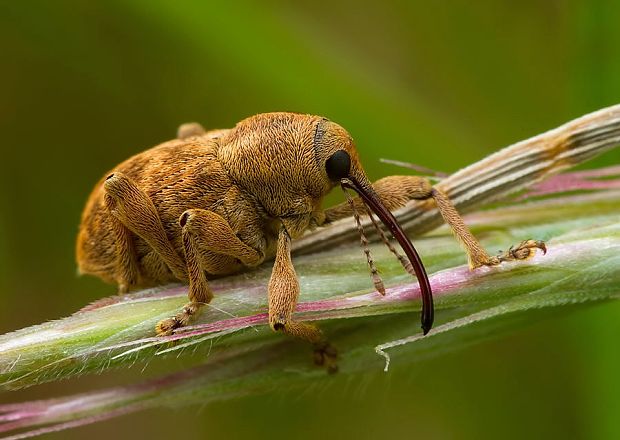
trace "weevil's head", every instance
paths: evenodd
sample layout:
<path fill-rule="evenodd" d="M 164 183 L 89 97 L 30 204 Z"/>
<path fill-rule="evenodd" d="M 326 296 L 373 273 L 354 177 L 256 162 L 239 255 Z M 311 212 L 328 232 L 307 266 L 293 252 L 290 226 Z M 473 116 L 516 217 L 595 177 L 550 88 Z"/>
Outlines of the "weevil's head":
<path fill-rule="evenodd" d="M 352 138 L 341 126 L 318 116 L 289 113 L 269 113 L 254 116 L 242 121 L 219 140 L 218 159 L 234 182 L 245 192 L 254 198 L 259 208 L 269 217 L 280 220 L 292 238 L 298 237 L 309 227 L 322 224 L 325 217 L 320 205 L 325 195 L 336 185 L 355 190 L 363 200 L 368 208 L 376 214 L 400 244 L 412 264 L 419 282 L 423 301 L 422 324 L 425 333 L 431 328 L 433 320 L 433 308 L 430 284 L 418 255 L 403 230 L 375 192 L 362 167 Z"/>
<path fill-rule="evenodd" d="M 253 116 L 242 121 L 219 141 L 218 157 L 233 181 L 246 192 L 254 196 L 268 215 L 282 220 L 293 237 L 297 236 L 310 226 L 323 223 L 323 214 L 321 208 L 322 199 L 334 186 L 339 185 L 342 178 L 352 177 L 367 188 L 372 188 L 362 168 L 352 137 L 342 127 L 322 117 L 291 113 L 270 113 Z"/>

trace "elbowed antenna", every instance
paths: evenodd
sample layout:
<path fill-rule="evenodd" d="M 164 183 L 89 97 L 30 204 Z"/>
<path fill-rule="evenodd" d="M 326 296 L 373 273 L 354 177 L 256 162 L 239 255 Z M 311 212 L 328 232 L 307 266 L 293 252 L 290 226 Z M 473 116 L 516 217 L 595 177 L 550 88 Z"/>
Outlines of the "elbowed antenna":
<path fill-rule="evenodd" d="M 359 214 L 356 210 L 354 200 L 345 187 L 342 188 L 348 203 L 352 210 L 360 237 L 360 241 L 367 259 L 367 261 L 371 274 L 371 278 L 376 289 L 381 295 L 386 296 L 385 287 L 374 262 L 371 256 L 370 250 L 368 246 L 369 242 L 365 235 L 364 230 Z M 367 208 L 366 208 L 367 212 L 372 212 Z"/>
<path fill-rule="evenodd" d="M 399 243 L 412 264 L 414 270 L 420 286 L 422 302 L 421 325 L 424 334 L 428 333 L 432 327 L 434 319 L 434 310 L 432 292 L 428 277 L 422 262 L 416 250 L 392 214 L 383 204 L 372 188 L 364 188 L 354 177 L 350 176 L 341 180 L 341 185 L 344 189 L 349 188 L 356 191 L 369 208 L 376 214 L 385 226 L 389 229 L 393 236 Z"/>

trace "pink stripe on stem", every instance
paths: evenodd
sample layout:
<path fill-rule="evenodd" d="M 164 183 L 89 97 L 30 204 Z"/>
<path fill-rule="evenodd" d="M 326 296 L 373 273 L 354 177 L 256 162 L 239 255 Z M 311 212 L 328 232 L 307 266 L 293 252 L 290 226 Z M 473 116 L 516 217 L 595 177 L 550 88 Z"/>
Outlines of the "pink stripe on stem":
<path fill-rule="evenodd" d="M 596 190 L 615 189 L 620 188 L 620 179 L 596 180 L 598 178 L 620 175 L 620 165 L 599 169 L 574 172 L 556 175 L 532 187 L 531 191 L 520 197 L 519 200 L 526 199 L 532 197 L 559 193 L 564 192 L 582 190 Z"/>
<path fill-rule="evenodd" d="M 420 290 L 418 282 L 396 286 L 386 289 L 386 295 L 383 296 L 377 292 L 362 294 L 350 297 L 313 301 L 298 304 L 296 309 L 297 313 L 320 312 L 325 312 L 350 309 L 376 303 L 389 304 L 420 299 Z M 268 313 L 262 313 L 256 315 L 222 320 L 206 324 L 201 324 L 183 328 L 177 334 L 159 339 L 167 341 L 171 341 L 233 329 L 241 329 L 256 325 L 266 324 L 268 319 Z M 472 280 L 485 275 L 491 268 L 480 268 L 473 272 L 465 265 L 448 270 L 439 272 L 430 277 L 430 281 L 435 296 L 440 296 L 457 290 L 464 285 L 472 282 Z M 299 318 L 304 321 L 304 316 Z"/>
<path fill-rule="evenodd" d="M 326 312 L 321 315 L 299 316 L 300 321 L 310 320 L 338 318 L 337 310 L 348 310 L 374 304 L 382 304 L 387 305 L 402 302 L 420 300 L 420 285 L 416 282 L 389 287 L 386 291 L 386 295 L 382 296 L 377 292 L 373 292 L 346 297 L 305 302 L 298 304 L 295 312 L 302 313 L 311 313 Z M 268 314 L 263 312 L 251 315 L 220 320 L 213 322 L 180 328 L 175 334 L 168 336 L 146 338 L 103 347 L 96 351 L 105 351 L 136 347 L 130 351 L 136 351 L 149 346 L 155 346 L 174 341 L 181 341 L 189 338 L 224 332 L 236 331 L 259 325 L 266 325 L 268 321 Z M 505 264 L 498 268 L 482 267 L 472 271 L 465 265 L 438 272 L 430 276 L 430 281 L 435 297 L 439 297 L 462 289 L 465 285 L 475 283 L 477 279 L 482 278 L 491 271 L 500 270 L 509 264 Z M 538 259 L 538 255 L 529 261 L 534 262 Z M 548 255 L 544 261 L 551 261 Z"/>

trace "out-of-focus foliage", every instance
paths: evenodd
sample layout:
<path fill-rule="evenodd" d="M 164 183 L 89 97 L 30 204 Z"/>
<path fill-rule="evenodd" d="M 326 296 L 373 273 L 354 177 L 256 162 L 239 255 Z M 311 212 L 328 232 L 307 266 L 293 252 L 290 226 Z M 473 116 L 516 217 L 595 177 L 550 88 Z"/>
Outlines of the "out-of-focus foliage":
<path fill-rule="evenodd" d="M 323 114 L 345 126 L 354 136 L 372 178 L 403 171 L 377 162 L 379 157 L 407 160 L 445 171 L 455 170 L 511 142 L 534 135 L 577 116 L 620 101 L 619 4 L 610 0 L 561 2 L 381 2 L 371 6 L 355 2 L 210 2 L 116 1 L 65 1 L 0 2 L 0 128 L 2 133 L 0 187 L 0 333 L 64 315 L 114 290 L 94 279 L 74 277 L 73 244 L 82 205 L 94 182 L 108 169 L 135 152 L 172 137 L 178 124 L 195 119 L 210 127 L 228 127 L 244 116 L 263 111 L 292 110 Z M 250 398 L 188 412 L 149 414 L 60 435 L 55 438 L 131 437 L 133 429 L 150 439 L 182 434 L 185 438 L 274 436 L 274 429 L 310 439 L 323 434 L 397 437 L 522 438 L 530 435 L 611 438 L 619 436 L 616 414 L 620 411 L 620 356 L 617 346 L 620 306 L 609 304 L 541 323 L 521 332 L 425 362 L 387 377 L 378 373 L 353 380 L 339 379 L 299 395 L 277 391 L 269 397 Z M 155 364 L 143 373 L 133 371 L 123 380 L 116 374 L 88 381 L 90 388 L 155 373 Z M 79 383 L 39 388 L 35 394 L 19 393 L 24 400 L 45 391 L 57 396 L 85 386 Z M 596 165 L 620 163 L 617 151 L 595 161 Z"/>

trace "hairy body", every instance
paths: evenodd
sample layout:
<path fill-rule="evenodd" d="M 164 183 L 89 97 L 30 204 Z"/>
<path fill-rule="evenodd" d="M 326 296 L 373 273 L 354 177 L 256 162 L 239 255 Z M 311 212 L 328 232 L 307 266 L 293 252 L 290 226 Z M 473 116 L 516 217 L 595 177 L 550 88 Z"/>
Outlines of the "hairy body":
<path fill-rule="evenodd" d="M 315 326 L 294 320 L 293 315 L 299 294 L 299 283 L 290 257 L 291 241 L 308 229 L 348 216 L 375 213 L 403 248 L 408 259 L 399 256 L 406 270 L 418 277 L 423 300 L 422 327 L 425 333 L 430 330 L 433 320 L 432 296 L 427 276 L 415 249 L 390 212 L 413 199 L 428 199 L 433 201 L 466 250 L 471 268 L 498 264 L 503 260 L 528 258 L 535 248 L 545 248 L 541 242 L 526 241 L 505 255 L 490 257 L 469 231 L 447 197 L 426 179 L 414 176 L 389 176 L 371 184 L 364 172 L 352 139 L 342 127 L 319 116 L 290 113 L 267 113 L 245 119 L 229 130 L 204 131 L 199 124 L 185 124 L 179 129 L 178 138 L 133 156 L 117 166 L 97 183 L 84 209 L 77 241 L 77 260 L 80 271 L 117 284 L 120 292 L 179 280 L 189 283 L 189 303 L 176 315 L 159 323 L 156 329 L 159 334 L 169 334 L 188 323 L 213 296 L 208 283 L 209 277 L 234 273 L 260 264 L 267 258 L 276 257 L 268 288 L 270 327 L 314 343 L 317 351 L 317 362 L 326 364 L 331 371 L 335 368 L 335 353 Z M 361 196 L 327 210 L 321 208 L 323 197 L 336 185 L 355 190 Z M 369 255 L 366 251 L 373 278 L 377 275 Z M 384 294 L 382 285 L 376 282 L 377 289 Z"/>
<path fill-rule="evenodd" d="M 184 254 L 179 217 L 189 208 L 208 210 L 218 214 L 227 221 L 239 239 L 262 254 L 261 262 L 267 256 L 273 256 L 278 231 L 277 226 L 253 195 L 239 188 L 230 178 L 218 158 L 218 140 L 230 130 L 218 130 L 185 139 L 173 140 L 131 157 L 117 166 L 113 171 L 122 173 L 136 183 L 153 202 L 162 225 L 174 249 L 181 259 Z M 83 214 L 77 244 L 77 258 L 80 272 L 97 276 L 111 283 L 118 282 L 118 272 L 114 218 L 107 208 L 105 198 L 104 177 L 98 182 L 90 196 Z M 140 276 L 138 282 L 128 288 L 146 287 L 179 280 L 157 252 L 139 235 L 134 234 L 132 238 Z M 238 272 L 245 267 L 240 261 L 230 256 L 209 252 L 206 259 L 209 263 L 206 272 L 211 275 L 223 275 Z"/>

